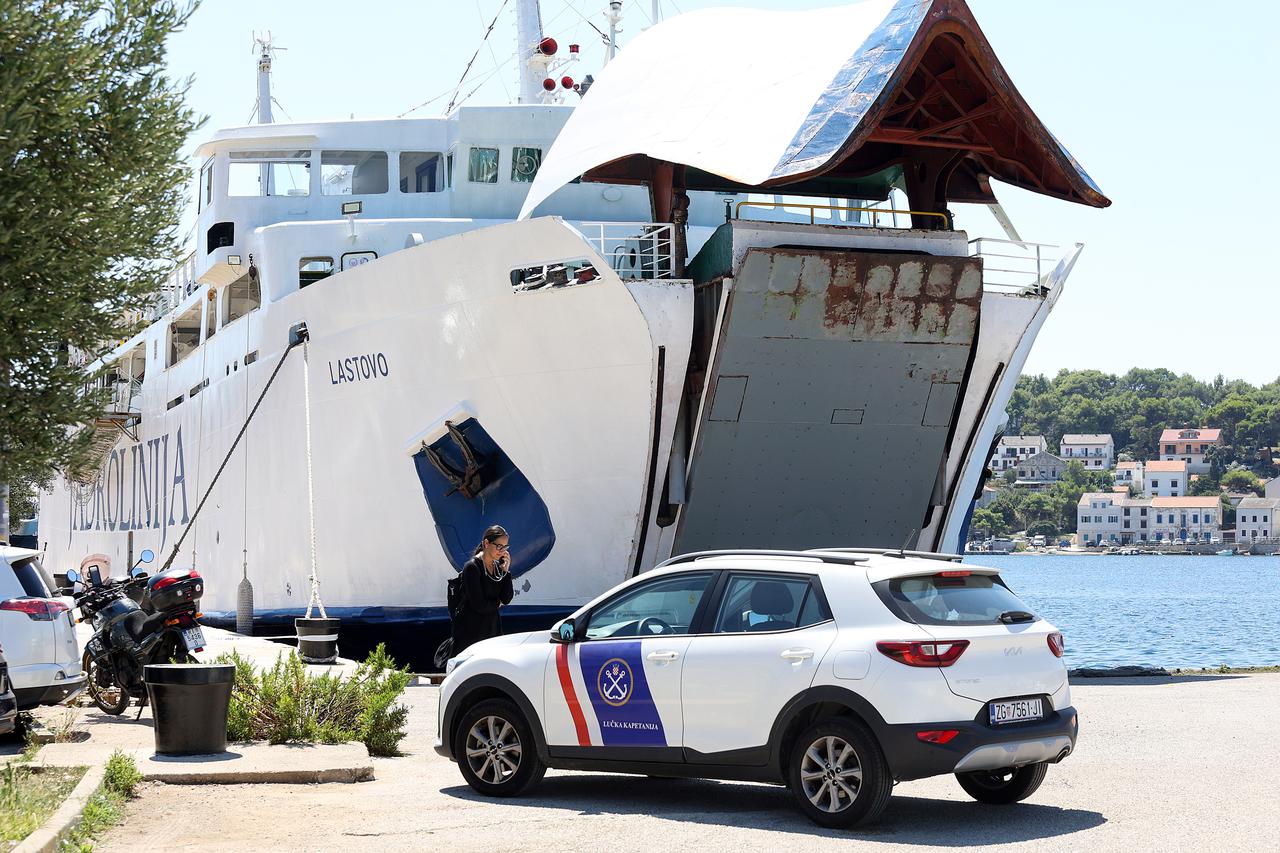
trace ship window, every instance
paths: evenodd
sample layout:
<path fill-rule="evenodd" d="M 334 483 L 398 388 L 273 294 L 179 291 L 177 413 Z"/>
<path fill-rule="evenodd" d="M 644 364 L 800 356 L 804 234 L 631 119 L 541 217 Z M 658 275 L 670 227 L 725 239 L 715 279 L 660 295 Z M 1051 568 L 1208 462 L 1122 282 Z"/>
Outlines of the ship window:
<path fill-rule="evenodd" d="M 309 195 L 311 151 L 307 150 L 288 151 L 261 151 L 231 152 L 228 179 L 228 195 L 234 197 L 289 196 L 305 196 Z"/>
<path fill-rule="evenodd" d="M 198 212 L 204 210 L 212 202 L 213 192 L 213 159 L 211 158 L 202 166 L 200 174 L 199 185 L 197 193 L 198 203 Z"/>
<path fill-rule="evenodd" d="M 442 156 L 439 152 L 402 152 L 399 156 L 400 191 L 404 193 L 434 193 L 442 190 L 440 171 Z"/>
<path fill-rule="evenodd" d="M 510 274 L 511 285 L 515 291 L 522 292 L 558 288 L 590 283 L 599 280 L 601 276 L 593 264 L 587 259 L 570 260 L 512 270 Z"/>
<path fill-rule="evenodd" d="M 388 192 L 388 166 L 387 153 L 380 151 L 346 151 L 321 151 L 321 179 L 322 193 L 329 196 L 379 194 Z"/>
<path fill-rule="evenodd" d="M 169 366 L 175 365 L 197 348 L 200 342 L 201 318 L 202 305 L 198 301 L 170 324 L 169 333 Z"/>
<path fill-rule="evenodd" d="M 497 183 L 499 164 L 499 151 L 495 148 L 474 147 L 469 149 L 468 182 Z"/>
<path fill-rule="evenodd" d="M 299 263 L 299 289 L 304 288 L 321 280 L 333 274 L 334 270 L 334 262 L 332 257 L 303 257 Z"/>
<path fill-rule="evenodd" d="M 222 325 L 225 326 L 246 315 L 260 306 L 261 300 L 260 286 L 255 273 L 252 277 L 247 273 L 227 286 L 224 293 L 222 303 Z"/>
<path fill-rule="evenodd" d="M 451 188 L 453 185 L 454 163 L 454 151 L 450 151 L 447 156 L 446 161 L 446 176 L 447 186 Z"/>
<path fill-rule="evenodd" d="M 512 182 L 532 182 L 540 166 L 542 155 L 541 149 L 526 147 L 514 147 L 512 153 L 511 178 Z"/>

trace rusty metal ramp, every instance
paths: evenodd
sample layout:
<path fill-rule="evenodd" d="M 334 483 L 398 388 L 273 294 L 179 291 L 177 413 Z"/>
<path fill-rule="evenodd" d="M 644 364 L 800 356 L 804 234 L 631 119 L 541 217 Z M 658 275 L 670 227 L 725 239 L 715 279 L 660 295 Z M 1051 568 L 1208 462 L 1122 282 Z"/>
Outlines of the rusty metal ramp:
<path fill-rule="evenodd" d="M 675 553 L 723 547 L 800 548 L 828 545 L 910 547 L 941 495 L 939 480 L 977 334 L 982 271 L 978 258 L 797 248 L 752 248 L 746 254 L 730 287 L 691 452 L 686 501 L 677 522 Z"/>

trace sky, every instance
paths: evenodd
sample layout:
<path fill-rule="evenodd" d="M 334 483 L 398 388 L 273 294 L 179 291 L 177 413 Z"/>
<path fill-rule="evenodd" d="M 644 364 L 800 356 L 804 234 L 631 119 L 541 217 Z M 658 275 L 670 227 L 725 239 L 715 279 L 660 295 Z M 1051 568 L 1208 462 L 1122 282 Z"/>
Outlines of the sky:
<path fill-rule="evenodd" d="M 1025 372 L 1053 374 L 1062 369 L 1095 369 L 1119 374 L 1133 367 L 1162 367 L 1208 380 L 1219 374 L 1260 384 L 1280 376 L 1271 301 L 1279 275 L 1271 263 L 1280 175 L 1268 158 L 1280 136 L 1280 113 L 1272 86 L 1280 76 L 1280 54 L 1270 44 L 1280 25 L 1280 3 L 1263 0 L 1211 3 L 1194 0 L 968 0 L 1008 74 L 1029 105 L 1090 174 L 1114 205 L 1102 211 L 1003 186 L 996 191 L 1024 240 L 1086 247 L 1031 352 Z M 476 104 L 508 103 L 516 93 L 514 0 L 400 0 L 367 0 L 359 4 L 323 0 L 204 0 L 186 29 L 171 39 L 169 66 L 174 77 L 192 77 L 188 102 L 209 121 L 193 138 L 190 148 L 217 129 L 247 123 L 255 100 L 254 34 L 269 31 L 278 47 L 273 84 L 277 121 L 394 117 L 427 103 L 409 115 L 440 115 L 472 55 L 481 48 L 459 92 Z M 607 0 L 541 0 L 544 34 L 583 46 L 574 77 L 598 73 L 604 63 L 603 43 L 590 24 L 607 31 Z M 718 5 L 792 10 L 844 4 L 814 0 L 663 0 L 663 17 Z M 1005 236 L 987 210 L 957 207 L 957 224 L 972 236 Z M 624 0 L 620 47 L 650 23 L 651 0 Z M 675 58 L 668 74 L 654 85 L 676 98 L 685 85 Z M 778 64 L 803 61 L 803 54 L 778 51 Z M 497 23 L 486 42 L 480 39 L 496 14 Z M 769 50 L 769 46 L 742 45 L 743 51 Z"/>

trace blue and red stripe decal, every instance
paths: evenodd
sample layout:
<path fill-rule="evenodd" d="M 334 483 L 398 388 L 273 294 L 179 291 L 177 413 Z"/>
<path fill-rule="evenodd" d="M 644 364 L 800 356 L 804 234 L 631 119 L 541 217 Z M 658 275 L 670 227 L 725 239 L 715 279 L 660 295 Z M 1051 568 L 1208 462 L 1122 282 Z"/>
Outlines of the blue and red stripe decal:
<path fill-rule="evenodd" d="M 569 646 L 565 644 L 558 644 L 556 648 L 556 664 L 559 681 L 576 731 L 579 746 L 591 746 L 590 735 L 582 709 L 572 682 L 568 661 Z"/>

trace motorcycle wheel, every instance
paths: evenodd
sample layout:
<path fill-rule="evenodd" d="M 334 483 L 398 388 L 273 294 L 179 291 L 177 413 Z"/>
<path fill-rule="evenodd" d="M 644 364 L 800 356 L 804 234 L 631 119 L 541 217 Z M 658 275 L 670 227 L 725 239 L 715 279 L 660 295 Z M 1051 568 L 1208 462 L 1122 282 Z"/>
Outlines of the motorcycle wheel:
<path fill-rule="evenodd" d="M 131 698 L 115 681 L 114 672 L 103 672 L 87 651 L 82 656 L 82 669 L 86 674 L 87 690 L 95 705 L 106 713 L 117 715 L 125 713 Z M 110 683 L 104 686 L 98 682 L 100 674 Z"/>

